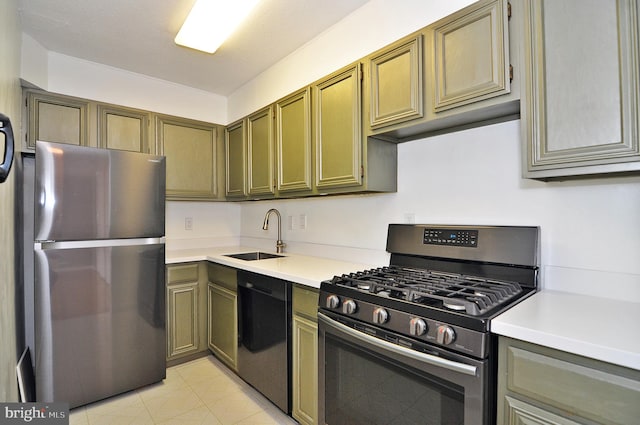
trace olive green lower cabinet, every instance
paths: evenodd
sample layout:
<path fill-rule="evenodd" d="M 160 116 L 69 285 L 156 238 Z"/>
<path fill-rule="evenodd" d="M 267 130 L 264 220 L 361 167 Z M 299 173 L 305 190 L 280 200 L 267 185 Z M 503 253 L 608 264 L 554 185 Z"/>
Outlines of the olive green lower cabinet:
<path fill-rule="evenodd" d="M 237 316 L 237 270 L 232 268 L 213 263 L 207 264 L 208 280 L 208 348 L 231 369 L 236 370 L 237 366 L 238 333 Z"/>
<path fill-rule="evenodd" d="M 640 371 L 630 369 L 506 337 L 499 337 L 498 397 L 497 423 L 506 425 L 553 424 L 565 425 L 572 424 L 638 424 L 640 419 Z"/>
<path fill-rule="evenodd" d="M 206 297 L 205 293 L 206 283 L 204 266 L 200 263 L 188 263 L 167 266 L 166 308 L 167 346 L 167 361 L 168 367 L 186 361 L 206 355 L 207 351 L 206 340 Z"/>
<path fill-rule="evenodd" d="M 300 423 L 306 425 L 314 425 L 318 423 L 318 328 L 317 321 L 318 291 L 311 288 L 304 288 L 297 285 L 293 287 L 292 325 L 292 416 Z"/>

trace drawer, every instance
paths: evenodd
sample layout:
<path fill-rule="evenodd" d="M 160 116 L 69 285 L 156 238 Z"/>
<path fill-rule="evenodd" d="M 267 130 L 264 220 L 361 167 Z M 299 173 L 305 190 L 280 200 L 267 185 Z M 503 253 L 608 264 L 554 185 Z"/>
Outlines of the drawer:
<path fill-rule="evenodd" d="M 187 263 L 189 264 L 171 265 L 167 266 L 167 284 L 171 284 L 185 282 L 189 282 L 198 281 L 198 263 Z"/>
<path fill-rule="evenodd" d="M 529 399 L 538 401 L 564 412 L 600 423 L 622 424 L 633 423 L 640 417 L 640 372 L 611 364 L 519 341 L 511 341 L 506 350 L 507 372 L 506 386 L 508 391 L 522 395 Z"/>
<path fill-rule="evenodd" d="M 234 268 L 225 266 L 215 263 L 209 262 L 207 266 L 208 281 L 219 285 L 235 293 L 237 292 L 237 270 Z"/>
<path fill-rule="evenodd" d="M 319 295 L 319 291 L 314 288 L 308 288 L 296 285 L 293 285 L 293 303 L 292 308 L 294 314 L 300 314 L 308 317 L 314 320 L 317 320 L 317 312 Z"/>

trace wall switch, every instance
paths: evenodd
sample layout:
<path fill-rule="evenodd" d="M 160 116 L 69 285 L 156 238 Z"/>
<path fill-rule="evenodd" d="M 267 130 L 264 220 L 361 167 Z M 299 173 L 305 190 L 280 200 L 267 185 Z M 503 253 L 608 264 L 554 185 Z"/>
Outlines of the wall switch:
<path fill-rule="evenodd" d="M 193 218 L 191 217 L 186 217 L 185 220 L 185 230 L 192 230 L 193 228 Z"/>
<path fill-rule="evenodd" d="M 300 214 L 299 219 L 299 229 L 302 230 L 306 230 L 307 226 L 307 218 L 306 214 Z"/>
<path fill-rule="evenodd" d="M 289 215 L 287 217 L 287 226 L 288 230 L 294 230 L 294 223 L 293 216 Z"/>

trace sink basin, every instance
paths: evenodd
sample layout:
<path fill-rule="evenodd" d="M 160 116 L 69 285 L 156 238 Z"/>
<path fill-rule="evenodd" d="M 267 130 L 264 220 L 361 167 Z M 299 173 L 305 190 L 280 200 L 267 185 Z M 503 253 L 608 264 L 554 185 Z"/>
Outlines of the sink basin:
<path fill-rule="evenodd" d="M 282 255 L 263 252 L 246 252 L 248 253 L 229 254 L 225 255 L 225 256 L 237 259 L 248 261 L 260 260 L 285 257 Z"/>

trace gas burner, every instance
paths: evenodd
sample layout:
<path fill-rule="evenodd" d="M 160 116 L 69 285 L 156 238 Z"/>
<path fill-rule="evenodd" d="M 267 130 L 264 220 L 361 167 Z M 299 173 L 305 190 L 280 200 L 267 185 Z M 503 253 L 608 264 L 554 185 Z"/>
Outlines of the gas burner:
<path fill-rule="evenodd" d="M 434 306 L 474 316 L 482 314 L 512 299 L 522 292 L 520 285 L 515 282 L 506 281 L 433 270 L 392 266 L 382 267 L 334 277 L 331 282 L 336 285 L 349 287 L 386 298 L 391 298 L 422 305 Z"/>

